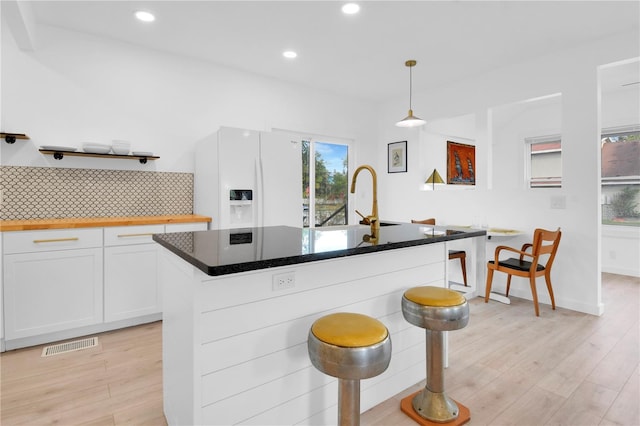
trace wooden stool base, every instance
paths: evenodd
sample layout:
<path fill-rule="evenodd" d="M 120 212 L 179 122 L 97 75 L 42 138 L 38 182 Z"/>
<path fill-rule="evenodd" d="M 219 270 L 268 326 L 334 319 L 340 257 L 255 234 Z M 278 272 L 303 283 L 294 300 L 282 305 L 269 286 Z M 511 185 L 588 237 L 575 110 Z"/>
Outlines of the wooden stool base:
<path fill-rule="evenodd" d="M 422 391 L 421 390 L 406 397 L 401 400 L 401 411 L 403 412 L 419 424 L 425 426 L 440 426 L 444 425 L 449 426 L 460 426 L 470 421 L 470 410 L 465 406 L 454 400 L 459 408 L 459 415 L 455 420 L 444 423 L 439 423 L 430 421 L 422 417 L 413 409 L 412 403 L 413 397 Z"/>

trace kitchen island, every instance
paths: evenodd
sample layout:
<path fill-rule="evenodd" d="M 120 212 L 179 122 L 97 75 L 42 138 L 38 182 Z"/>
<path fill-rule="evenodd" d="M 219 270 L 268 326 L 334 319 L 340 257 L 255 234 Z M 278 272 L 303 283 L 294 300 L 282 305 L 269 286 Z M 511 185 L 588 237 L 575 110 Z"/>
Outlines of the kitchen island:
<path fill-rule="evenodd" d="M 393 353 L 389 368 L 381 375 L 361 382 L 361 409 L 366 410 L 423 379 L 425 366 L 424 330 L 412 326 L 403 319 L 400 302 L 403 292 L 409 287 L 421 285 L 444 286 L 447 281 L 447 246 L 455 240 L 472 239 L 470 272 L 471 296 L 476 282 L 484 274 L 484 248 L 486 231 L 396 223 L 381 227 L 376 242 L 369 241 L 369 226 L 353 226 L 305 229 L 284 226 L 162 234 L 153 235 L 153 239 L 164 247 L 160 273 L 163 284 L 163 365 L 164 411 L 169 424 L 333 424 L 337 418 L 337 380 L 316 370 L 309 361 L 306 344 L 309 327 L 319 317 L 335 311 L 357 312 L 378 318 L 391 332 Z"/>

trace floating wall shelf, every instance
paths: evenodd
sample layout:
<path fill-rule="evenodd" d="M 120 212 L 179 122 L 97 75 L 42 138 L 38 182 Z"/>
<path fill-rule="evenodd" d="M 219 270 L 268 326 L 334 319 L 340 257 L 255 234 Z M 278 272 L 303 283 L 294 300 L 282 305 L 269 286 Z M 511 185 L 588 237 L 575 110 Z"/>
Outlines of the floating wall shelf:
<path fill-rule="evenodd" d="M 7 144 L 12 144 L 18 139 L 29 139 L 29 138 L 26 134 L 16 133 L 8 133 L 0 132 L 0 138 L 4 138 Z"/>
<path fill-rule="evenodd" d="M 53 155 L 54 159 L 61 160 L 65 156 L 72 156 L 89 157 L 100 158 L 123 159 L 137 159 L 141 164 L 145 164 L 149 160 L 155 160 L 161 158 L 158 156 L 150 156 L 128 155 L 107 154 L 103 154 L 82 152 L 63 150 L 51 150 L 41 149 L 39 150 L 42 154 L 49 155 Z"/>

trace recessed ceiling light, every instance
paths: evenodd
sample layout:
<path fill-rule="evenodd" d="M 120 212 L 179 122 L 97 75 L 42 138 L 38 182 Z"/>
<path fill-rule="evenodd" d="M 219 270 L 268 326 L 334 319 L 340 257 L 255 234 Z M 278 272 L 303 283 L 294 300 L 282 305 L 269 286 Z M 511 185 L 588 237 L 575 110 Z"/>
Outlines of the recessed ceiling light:
<path fill-rule="evenodd" d="M 297 57 L 297 53 L 293 51 L 285 51 L 282 53 L 285 58 L 287 58 L 292 59 Z"/>
<path fill-rule="evenodd" d="M 360 8 L 359 4 L 353 3 L 347 3 L 342 6 L 342 12 L 346 14 L 355 14 L 359 12 Z"/>
<path fill-rule="evenodd" d="M 135 14 L 136 18 L 144 22 L 152 22 L 155 20 L 155 16 L 151 13 L 147 11 L 136 11 Z"/>

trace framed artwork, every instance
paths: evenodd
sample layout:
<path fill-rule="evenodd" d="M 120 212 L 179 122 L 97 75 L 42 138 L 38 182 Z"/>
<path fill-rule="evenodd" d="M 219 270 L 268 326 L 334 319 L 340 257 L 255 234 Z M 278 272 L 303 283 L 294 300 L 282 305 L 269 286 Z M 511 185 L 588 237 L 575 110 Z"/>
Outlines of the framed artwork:
<path fill-rule="evenodd" d="M 388 173 L 392 173 L 407 172 L 407 141 L 388 143 Z"/>
<path fill-rule="evenodd" d="M 447 184 L 475 185 L 476 174 L 475 150 L 475 146 L 449 141 L 447 141 Z"/>

